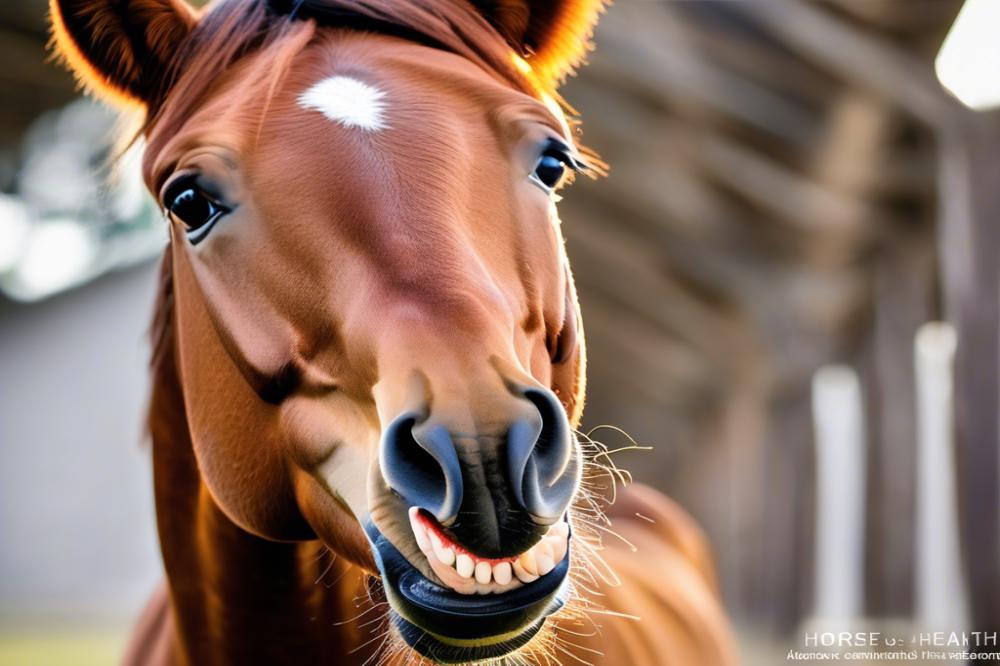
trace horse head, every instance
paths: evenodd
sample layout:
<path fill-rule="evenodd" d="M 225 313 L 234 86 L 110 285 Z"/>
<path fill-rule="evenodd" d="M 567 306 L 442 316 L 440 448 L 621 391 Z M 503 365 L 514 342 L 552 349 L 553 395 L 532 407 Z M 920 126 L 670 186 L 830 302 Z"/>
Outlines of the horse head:
<path fill-rule="evenodd" d="M 577 301 L 556 210 L 559 189 L 588 166 L 554 90 L 582 57 L 602 3 L 594 0 L 364 0 L 224 0 L 199 13 L 177 0 L 52 0 L 55 37 L 62 54 L 92 92 L 144 111 L 144 178 L 168 218 L 175 354 L 191 440 L 201 479 L 225 515 L 248 533 L 279 541 L 319 539 L 339 554 L 381 576 L 398 632 L 410 646 L 443 662 L 500 656 L 525 645 L 566 598 L 572 561 L 572 517 L 584 460 L 573 433 L 584 399 L 584 348 Z"/>

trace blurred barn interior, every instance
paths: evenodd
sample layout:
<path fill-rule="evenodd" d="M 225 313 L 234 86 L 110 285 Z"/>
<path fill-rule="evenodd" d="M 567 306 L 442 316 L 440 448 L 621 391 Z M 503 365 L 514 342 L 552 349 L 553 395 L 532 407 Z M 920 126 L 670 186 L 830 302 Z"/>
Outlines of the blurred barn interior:
<path fill-rule="evenodd" d="M 635 477 L 663 488 L 696 514 L 715 544 L 726 599 L 735 616 L 752 631 L 790 634 L 814 609 L 815 453 L 809 388 L 815 371 L 830 363 L 846 364 L 859 375 L 865 414 L 864 616 L 907 619 L 915 613 L 916 415 L 912 340 L 923 322 L 946 318 L 958 327 L 957 387 L 960 524 L 974 620 L 979 628 L 998 627 L 996 309 L 997 115 L 970 111 L 946 94 L 934 77 L 933 60 L 962 3 L 954 0 L 840 2 L 620 2 L 610 10 L 598 30 L 598 46 L 587 67 L 563 92 L 584 118 L 584 138 L 613 166 L 606 181 L 577 184 L 561 207 L 582 299 L 590 351 L 588 424 L 618 424 L 654 452 L 622 455 Z"/>
<path fill-rule="evenodd" d="M 724 598 L 749 644 L 795 645 L 795 632 L 815 610 L 816 462 L 811 387 L 816 371 L 833 363 L 850 367 L 859 379 L 864 417 L 863 616 L 906 620 L 916 613 L 917 416 L 912 342 L 922 323 L 947 319 L 958 333 L 955 373 L 958 523 L 972 627 L 1000 627 L 1000 501 L 997 494 L 998 234 L 989 223 L 1000 213 L 999 128 L 996 113 L 970 111 L 944 91 L 934 76 L 933 61 L 962 0 L 861 0 L 717 2 L 618 1 L 600 25 L 590 63 L 562 92 L 584 119 L 583 140 L 612 166 L 607 179 L 578 181 L 566 194 L 560 210 L 582 302 L 590 360 L 586 428 L 612 424 L 653 450 L 625 452 L 615 459 L 637 478 L 669 493 L 697 517 L 715 547 Z M 44 0 L 0 4 L 0 41 L 5 53 L 0 84 L 0 247 L 0 368 L 0 498 L 0 635 L 7 636 L 28 616 L 37 623 L 100 619 L 124 628 L 158 574 L 139 413 L 145 391 L 141 336 L 152 301 L 151 259 L 166 236 L 148 204 L 136 199 L 127 178 L 92 202 L 93 179 L 111 119 L 89 102 L 78 102 L 69 76 L 45 62 Z M 50 155 L 52 148 L 72 137 L 89 137 L 78 153 Z M 606 427 L 593 435 L 613 448 L 628 441 Z M 47 191 L 66 186 L 81 199 L 52 201 Z M 82 256 L 64 254 L 67 238 L 87 248 Z M 60 275 L 46 273 L 46 256 L 59 257 Z M 62 236 L 32 236 L 58 223 Z M 749 653 L 748 663 L 773 662 Z"/>

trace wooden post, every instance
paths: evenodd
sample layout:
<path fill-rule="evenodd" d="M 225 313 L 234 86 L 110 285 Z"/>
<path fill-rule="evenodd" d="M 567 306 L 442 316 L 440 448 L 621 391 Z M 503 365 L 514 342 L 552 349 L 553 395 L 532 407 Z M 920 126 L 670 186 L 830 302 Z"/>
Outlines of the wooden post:
<path fill-rule="evenodd" d="M 815 618 L 851 622 L 863 613 L 864 585 L 865 466 L 864 435 L 860 383 L 854 370 L 844 366 L 826 366 L 816 373 L 813 380 L 813 398 L 817 467 L 816 555 L 814 613 Z"/>
<path fill-rule="evenodd" d="M 960 558 L 954 458 L 952 369 L 956 343 L 955 328 L 945 323 L 931 323 L 923 326 L 917 334 L 914 352 L 916 372 L 918 439 L 916 513 L 916 607 L 918 620 L 923 628 L 942 631 L 960 631 L 967 626 L 965 591 Z"/>

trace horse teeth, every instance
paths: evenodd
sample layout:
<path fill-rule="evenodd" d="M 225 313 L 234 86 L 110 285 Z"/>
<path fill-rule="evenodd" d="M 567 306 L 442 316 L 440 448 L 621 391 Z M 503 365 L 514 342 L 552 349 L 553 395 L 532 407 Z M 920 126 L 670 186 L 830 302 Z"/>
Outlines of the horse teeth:
<path fill-rule="evenodd" d="M 464 578 L 471 578 L 474 572 L 475 566 L 472 558 L 468 555 L 463 553 L 457 556 L 456 563 L 456 568 L 459 575 Z"/>
<path fill-rule="evenodd" d="M 550 543 L 553 555 L 553 563 L 559 563 L 565 558 L 568 548 L 568 542 L 566 538 L 554 537 L 546 537 L 546 541 Z"/>
<path fill-rule="evenodd" d="M 569 531 L 569 525 L 565 521 L 559 520 L 550 527 L 547 534 L 549 536 L 564 537 L 562 538 L 568 537 Z"/>
<path fill-rule="evenodd" d="M 417 542 L 418 546 L 425 554 L 432 549 L 426 526 L 421 523 L 419 519 L 419 509 L 416 507 L 412 507 L 409 512 L 411 528 Z"/>
<path fill-rule="evenodd" d="M 555 566 L 554 556 L 551 545 L 547 539 L 544 539 L 535 546 L 535 557 L 537 565 L 537 573 L 542 576 L 553 570 Z"/>
<path fill-rule="evenodd" d="M 512 565 L 508 562 L 501 562 L 493 566 L 493 577 L 497 584 L 502 585 L 506 585 L 510 583 L 512 579 Z"/>
<path fill-rule="evenodd" d="M 437 535 L 432 533 L 431 536 L 433 551 L 438 560 L 447 566 L 451 566 L 455 561 L 455 551 L 450 547 L 445 546 Z"/>
<path fill-rule="evenodd" d="M 527 550 L 518 557 L 518 562 L 523 569 L 530 575 L 537 576 L 538 572 L 534 552 L 534 548 Z"/>
<path fill-rule="evenodd" d="M 538 579 L 539 576 L 528 573 L 524 568 L 520 560 L 513 562 L 512 569 L 514 574 L 521 582 L 526 584 L 533 582 Z"/>
<path fill-rule="evenodd" d="M 435 567 L 443 566 L 450 567 L 463 579 L 472 579 L 481 586 L 475 589 L 480 593 L 504 591 L 490 586 L 494 582 L 498 588 L 505 588 L 516 579 L 522 584 L 528 584 L 551 572 L 567 555 L 570 526 L 564 521 L 559 521 L 550 526 L 545 536 L 533 546 L 521 554 L 516 559 L 493 563 L 478 558 L 467 552 L 461 552 L 446 536 L 439 532 L 421 515 L 420 510 L 414 507 L 409 512 L 411 527 L 418 546 Z"/>

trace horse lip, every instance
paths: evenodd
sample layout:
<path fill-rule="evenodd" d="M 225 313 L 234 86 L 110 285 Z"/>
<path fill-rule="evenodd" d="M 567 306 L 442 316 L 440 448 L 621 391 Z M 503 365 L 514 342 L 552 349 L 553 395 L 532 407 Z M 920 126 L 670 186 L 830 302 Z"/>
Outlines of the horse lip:
<path fill-rule="evenodd" d="M 504 636 L 507 643 L 511 637 L 531 632 L 526 641 L 537 631 L 544 619 L 563 606 L 568 595 L 570 553 L 550 572 L 532 583 L 500 594 L 478 595 L 461 594 L 428 579 L 405 558 L 369 519 L 364 522 L 364 528 L 370 542 L 393 613 L 397 614 L 397 625 L 412 625 L 420 632 L 400 632 L 411 646 L 422 652 L 420 645 L 415 645 L 408 634 L 416 634 L 414 639 L 428 632 L 445 644 L 451 639 L 459 642 L 487 640 L 495 636 Z"/>

